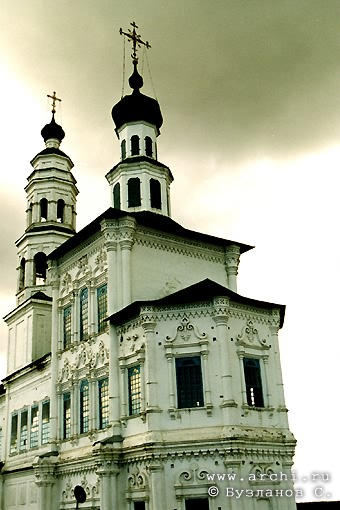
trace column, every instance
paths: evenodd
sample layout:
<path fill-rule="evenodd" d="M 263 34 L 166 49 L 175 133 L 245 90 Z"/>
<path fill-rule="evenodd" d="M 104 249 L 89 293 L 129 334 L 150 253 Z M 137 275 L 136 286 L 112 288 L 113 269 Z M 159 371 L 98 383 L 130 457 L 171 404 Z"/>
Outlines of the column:
<path fill-rule="evenodd" d="M 282 376 L 281 364 L 280 359 L 280 354 L 278 346 L 279 317 L 278 316 L 277 323 L 270 326 L 270 332 L 271 332 L 273 348 L 274 348 L 273 358 L 275 362 L 274 367 L 275 372 L 274 375 L 276 383 L 276 393 L 274 397 L 275 401 L 274 402 L 275 407 L 277 407 L 279 411 L 287 412 L 284 395 L 284 386 Z M 273 316 L 275 313 L 279 315 L 279 310 L 273 310 L 272 312 Z"/>
<path fill-rule="evenodd" d="M 112 315 L 119 308 L 117 286 L 117 252 L 116 229 L 116 223 L 103 221 L 101 224 L 101 229 L 104 235 L 105 239 L 105 246 L 107 253 L 107 268 L 108 272 L 107 291 L 107 296 L 108 316 Z"/>
<path fill-rule="evenodd" d="M 48 216 L 47 221 L 57 221 L 57 202 L 53 200 L 48 203 Z"/>
<path fill-rule="evenodd" d="M 171 350 L 167 350 L 166 355 L 167 362 L 168 368 L 169 393 L 169 399 L 171 418 L 174 419 L 175 417 L 174 412 L 176 405 L 176 398 L 174 386 L 175 386 L 174 382 L 173 373 L 173 358 L 174 356 L 172 352 L 172 347 L 171 345 Z"/>
<path fill-rule="evenodd" d="M 53 508 L 50 503 L 53 502 L 52 492 L 52 488 L 56 480 L 54 473 L 55 471 L 55 465 L 57 461 L 57 456 L 53 457 L 35 457 L 33 464 L 36 480 L 35 478 L 35 482 L 38 487 L 38 510 L 44 510 Z"/>
<path fill-rule="evenodd" d="M 96 288 L 94 285 L 94 281 L 90 280 L 88 284 L 89 296 L 89 301 L 88 305 L 89 307 L 88 311 L 89 317 L 89 336 L 91 337 L 92 335 L 96 333 L 96 327 L 97 323 L 96 316 L 97 305 L 96 300 Z"/>
<path fill-rule="evenodd" d="M 212 409 L 211 394 L 210 384 L 209 377 L 208 354 L 207 344 L 205 341 L 203 345 L 201 343 L 201 350 L 203 369 L 202 371 L 203 375 L 205 400 L 204 404 L 207 410 L 207 413 L 210 414 Z"/>
<path fill-rule="evenodd" d="M 239 246 L 235 245 L 231 245 L 226 248 L 225 258 L 227 274 L 228 284 L 229 289 L 237 293 L 237 280 L 238 268 L 240 257 L 240 250 Z"/>
<path fill-rule="evenodd" d="M 243 405 L 247 406 L 248 405 L 246 388 L 244 370 L 243 360 L 244 356 L 244 352 L 238 352 L 239 359 L 240 363 L 240 377 L 241 385 L 242 399 Z"/>
<path fill-rule="evenodd" d="M 145 365 L 146 399 L 146 411 L 160 411 L 158 404 L 158 384 L 156 378 L 155 370 L 157 366 L 157 362 L 155 350 L 156 349 L 155 330 L 156 322 L 149 319 L 146 314 L 143 318 L 143 308 L 141 311 L 142 325 L 145 336 L 145 343 L 146 361 Z M 146 313 L 150 313 L 150 309 Z"/>
<path fill-rule="evenodd" d="M 57 393 L 56 393 L 58 374 L 58 359 L 57 355 L 58 349 L 58 322 L 59 318 L 58 311 L 59 285 L 59 276 L 57 267 L 51 266 L 50 265 L 49 270 L 50 283 L 52 288 L 52 320 L 51 343 L 51 386 L 50 409 L 50 436 L 51 450 L 56 452 L 57 448 L 58 430 L 57 431 L 58 423 L 58 416 Z"/>
<path fill-rule="evenodd" d="M 112 427 L 112 435 L 121 435 L 120 414 L 120 372 L 118 355 L 119 349 L 119 341 L 115 326 L 113 324 L 109 324 L 109 336 L 110 340 L 109 359 L 109 395 L 110 415 L 110 419 Z"/>
<path fill-rule="evenodd" d="M 132 299 L 132 291 L 131 268 L 131 257 L 132 247 L 134 242 L 134 238 L 136 227 L 136 220 L 133 218 L 124 218 L 119 221 L 120 233 L 120 239 L 121 259 L 122 268 L 121 266 L 122 284 L 122 305 L 126 306 L 131 303 Z"/>
<path fill-rule="evenodd" d="M 99 453 L 95 452 L 93 453 L 98 456 L 96 473 L 100 478 L 100 510 L 121 510 L 118 504 L 117 475 L 119 471 L 117 464 L 114 460 L 111 452 L 100 452 L 103 447 L 102 445 L 98 445 Z"/>
<path fill-rule="evenodd" d="M 214 299 L 214 314 L 213 319 L 216 325 L 216 335 L 219 346 L 220 367 L 222 391 L 221 393 L 223 396 L 221 404 L 222 407 L 232 407 L 237 406 L 234 399 L 232 372 L 231 368 L 233 363 L 231 361 L 234 357 L 234 353 L 231 349 L 230 340 L 228 332 L 229 308 L 229 299 L 222 297 Z"/>
<path fill-rule="evenodd" d="M 165 502 L 164 501 L 163 476 L 163 467 L 160 462 L 156 461 L 150 463 L 148 467 L 149 477 L 150 475 L 150 499 L 149 510 L 158 510 L 164 507 Z"/>

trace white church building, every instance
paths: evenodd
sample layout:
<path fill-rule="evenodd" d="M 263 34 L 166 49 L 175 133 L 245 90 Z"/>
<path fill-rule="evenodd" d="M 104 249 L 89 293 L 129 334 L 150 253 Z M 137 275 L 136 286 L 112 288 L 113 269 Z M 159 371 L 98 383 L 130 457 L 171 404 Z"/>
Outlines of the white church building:
<path fill-rule="evenodd" d="M 76 228 L 76 200 L 78 192 L 71 159 L 59 148 L 65 133 L 55 120 L 55 94 L 51 121 L 41 131 L 46 147 L 31 160 L 32 170 L 25 189 L 27 198 L 26 229 L 17 242 L 17 283 L 16 306 L 5 318 L 9 330 L 7 374 L 0 391 L 1 463 L 0 482 L 0 510 L 242 510 L 291 510 L 296 509 L 291 469 L 296 441 L 288 426 L 280 363 L 278 333 L 283 324 L 285 307 L 240 296 L 237 292 L 237 278 L 240 256 L 253 247 L 186 229 L 171 219 L 170 187 L 173 177 L 171 170 L 158 160 L 157 140 L 163 120 L 158 102 L 140 92 L 144 82 L 137 69 L 137 57 L 134 51 L 133 72 L 129 80 L 132 91 L 113 106 L 112 116 L 120 146 L 120 161 L 106 174 L 111 198 L 105 211 L 77 233 Z M 134 27 L 128 37 L 137 45 L 142 42 Z"/>

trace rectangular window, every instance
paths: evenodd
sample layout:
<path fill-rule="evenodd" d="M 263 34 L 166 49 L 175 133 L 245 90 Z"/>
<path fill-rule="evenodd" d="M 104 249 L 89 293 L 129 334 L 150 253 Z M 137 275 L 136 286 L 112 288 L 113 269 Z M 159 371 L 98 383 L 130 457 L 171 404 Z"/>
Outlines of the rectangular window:
<path fill-rule="evenodd" d="M 29 411 L 25 410 L 21 412 L 20 427 L 20 442 L 19 449 L 24 451 L 27 447 L 28 431 L 28 412 Z"/>
<path fill-rule="evenodd" d="M 103 285 L 97 289 L 97 299 L 98 321 L 98 331 L 99 333 L 105 331 L 107 326 L 107 323 L 105 319 L 107 318 L 107 285 L 105 284 Z"/>
<path fill-rule="evenodd" d="M 194 499 L 186 499 L 185 502 L 185 510 L 209 510 L 209 502 L 207 498 L 196 498 Z"/>
<path fill-rule="evenodd" d="M 264 407 L 263 393 L 261 376 L 260 361 L 254 358 L 243 358 L 245 382 L 247 398 L 247 402 L 249 406 L 258 407 Z"/>
<path fill-rule="evenodd" d="M 180 358 L 176 358 L 176 372 L 177 390 L 178 408 L 185 408 L 200 407 L 204 406 L 202 377 L 201 366 L 201 360 L 199 356 L 193 356 L 195 357 Z"/>
<path fill-rule="evenodd" d="M 30 447 L 33 448 L 38 446 L 38 441 L 39 421 L 39 410 L 38 406 L 35 405 L 31 407 L 31 416 L 30 437 Z"/>
<path fill-rule="evenodd" d="M 11 430 L 10 449 L 10 453 L 15 453 L 17 450 L 18 429 L 18 417 L 17 413 L 12 415 L 11 424 Z"/>
<path fill-rule="evenodd" d="M 63 438 L 66 439 L 70 438 L 71 434 L 71 397 L 70 393 L 64 393 L 63 396 Z"/>
<path fill-rule="evenodd" d="M 46 401 L 42 403 L 42 422 L 41 439 L 41 443 L 44 444 L 48 443 L 49 439 L 50 425 L 50 401 Z"/>
<path fill-rule="evenodd" d="M 146 506 L 145 508 L 145 502 L 143 501 L 138 501 L 134 502 L 134 510 L 145 510 Z"/>
<path fill-rule="evenodd" d="M 99 429 L 103 429 L 109 426 L 109 383 L 107 378 L 98 382 L 99 396 Z"/>
<path fill-rule="evenodd" d="M 80 341 L 85 341 L 88 337 L 88 289 L 86 288 L 81 291 L 80 296 Z"/>
<path fill-rule="evenodd" d="M 68 348 L 70 346 L 71 342 L 71 321 L 72 311 L 71 306 L 67 306 L 63 311 L 63 346 L 64 348 Z"/>
<path fill-rule="evenodd" d="M 80 388 L 80 434 L 88 432 L 89 428 L 89 385 L 88 381 L 82 381 Z"/>
<path fill-rule="evenodd" d="M 134 415 L 140 413 L 141 409 L 141 386 L 140 365 L 128 368 L 128 379 L 129 401 L 129 414 Z"/>

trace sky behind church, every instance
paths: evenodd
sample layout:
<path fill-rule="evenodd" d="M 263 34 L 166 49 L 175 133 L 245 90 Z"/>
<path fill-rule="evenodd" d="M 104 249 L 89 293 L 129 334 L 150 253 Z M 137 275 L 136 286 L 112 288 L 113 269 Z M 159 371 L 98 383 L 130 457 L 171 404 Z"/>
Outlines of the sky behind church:
<path fill-rule="evenodd" d="M 46 96 L 55 90 L 62 101 L 57 117 L 67 134 L 61 147 L 75 163 L 74 173 L 80 192 L 77 208 L 78 230 L 109 207 L 109 189 L 104 175 L 119 159 L 119 149 L 110 114 L 111 108 L 122 95 L 124 42 L 118 28 L 128 29 L 134 19 L 142 38 L 149 41 L 148 59 L 140 51 L 140 67 L 145 80 L 144 93 L 158 96 L 165 122 L 158 143 L 158 158 L 172 169 L 175 179 L 171 190 L 173 219 L 189 228 L 257 246 L 242 257 L 239 275 L 239 293 L 253 298 L 287 305 L 285 325 L 280 335 L 282 366 L 291 428 L 298 441 L 295 469 L 299 480 L 296 485 L 305 491 L 307 500 L 313 500 L 315 487 L 325 486 L 324 499 L 340 499 L 338 383 L 340 284 L 339 198 L 338 91 L 339 75 L 338 0 L 60 0 L 0 0 L 0 70 L 1 154 L 0 249 L 1 265 L 0 310 L 3 316 L 15 307 L 17 258 L 14 242 L 24 232 L 26 203 L 24 188 L 31 168 L 29 162 L 44 146 L 39 130 L 51 119 L 50 106 Z M 312 473 L 328 473 L 333 481 L 326 483 L 301 481 L 302 476 L 310 478 Z M 124 93 L 129 93 L 127 78 L 131 72 L 130 45 L 126 44 L 125 83 Z M 5 360 L 7 338 L 6 327 L 1 327 L 0 348 Z M 5 376 L 4 361 L 0 375 Z"/>

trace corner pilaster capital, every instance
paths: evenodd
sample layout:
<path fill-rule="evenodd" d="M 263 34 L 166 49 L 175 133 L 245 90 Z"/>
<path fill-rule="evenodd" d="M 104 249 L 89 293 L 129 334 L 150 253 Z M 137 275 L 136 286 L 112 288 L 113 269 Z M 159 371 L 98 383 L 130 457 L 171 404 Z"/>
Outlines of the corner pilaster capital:
<path fill-rule="evenodd" d="M 227 246 L 225 249 L 225 258 L 226 264 L 228 269 L 235 268 L 237 269 L 240 259 L 240 247 L 237 245 L 232 244 L 232 245 Z"/>
<path fill-rule="evenodd" d="M 230 314 L 229 308 L 230 302 L 229 298 L 225 297 L 216 297 L 213 301 L 213 315 L 212 317 L 214 321 L 217 325 L 227 325 Z"/>

